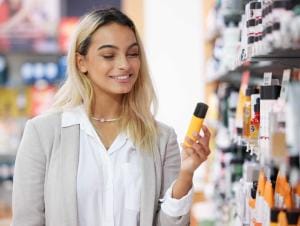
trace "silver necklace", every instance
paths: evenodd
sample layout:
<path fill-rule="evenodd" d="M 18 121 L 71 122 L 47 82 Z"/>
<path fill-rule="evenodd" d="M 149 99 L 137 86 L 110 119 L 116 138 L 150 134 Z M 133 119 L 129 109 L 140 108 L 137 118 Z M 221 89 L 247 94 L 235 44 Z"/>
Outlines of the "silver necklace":
<path fill-rule="evenodd" d="M 108 119 L 102 118 L 90 117 L 94 120 L 102 123 L 107 122 L 114 122 L 120 120 L 120 118 L 121 117 Z"/>

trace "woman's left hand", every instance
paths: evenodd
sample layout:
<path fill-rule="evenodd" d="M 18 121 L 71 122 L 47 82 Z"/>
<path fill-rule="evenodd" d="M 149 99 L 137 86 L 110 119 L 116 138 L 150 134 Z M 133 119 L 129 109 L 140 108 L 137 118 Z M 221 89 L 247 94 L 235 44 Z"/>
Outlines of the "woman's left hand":
<path fill-rule="evenodd" d="M 188 173 L 193 174 L 196 169 L 205 161 L 206 161 L 210 152 L 209 144 L 210 136 L 211 135 L 207 127 L 203 125 L 202 129 L 205 136 L 201 136 L 200 134 L 196 132 L 193 135 L 194 140 L 188 137 L 185 138 L 186 143 L 190 145 L 189 147 L 183 143 L 182 148 L 183 148 L 182 153 L 181 171 L 185 173 Z"/>
<path fill-rule="evenodd" d="M 182 146 L 183 150 L 181 156 L 181 167 L 180 172 L 175 183 L 173 187 L 172 194 L 172 198 L 179 199 L 186 195 L 192 186 L 192 180 L 194 172 L 208 157 L 210 153 L 209 144 L 210 137 L 210 133 L 207 127 L 203 125 L 202 129 L 204 133 L 204 137 L 197 133 L 194 134 L 194 140 L 188 137 L 184 140 L 190 145 L 189 147 L 184 144 Z"/>

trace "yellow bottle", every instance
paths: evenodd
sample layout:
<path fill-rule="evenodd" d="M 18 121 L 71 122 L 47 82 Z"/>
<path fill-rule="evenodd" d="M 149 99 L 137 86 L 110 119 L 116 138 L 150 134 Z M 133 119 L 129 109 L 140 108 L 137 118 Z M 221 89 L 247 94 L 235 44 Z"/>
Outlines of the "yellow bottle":
<path fill-rule="evenodd" d="M 199 133 L 202 127 L 203 122 L 208 109 L 208 105 L 204 103 L 197 103 L 197 105 L 193 115 L 189 126 L 187 131 L 186 136 L 187 136 L 193 140 L 195 140 L 193 136 L 194 131 L 195 132 Z M 191 146 L 185 141 L 184 144 L 189 147 Z"/>

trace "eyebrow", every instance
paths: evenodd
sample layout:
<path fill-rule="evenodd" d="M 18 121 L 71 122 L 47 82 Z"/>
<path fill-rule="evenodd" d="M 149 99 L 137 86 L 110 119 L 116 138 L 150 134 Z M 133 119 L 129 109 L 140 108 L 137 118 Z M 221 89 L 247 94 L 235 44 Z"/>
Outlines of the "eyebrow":
<path fill-rule="evenodd" d="M 113 45 L 107 44 L 108 45 L 103 45 L 98 48 L 97 50 L 101 50 L 102 49 L 107 48 L 120 49 L 118 47 Z M 132 44 L 127 48 L 129 49 L 135 46 L 138 46 L 138 43 L 136 42 Z"/>

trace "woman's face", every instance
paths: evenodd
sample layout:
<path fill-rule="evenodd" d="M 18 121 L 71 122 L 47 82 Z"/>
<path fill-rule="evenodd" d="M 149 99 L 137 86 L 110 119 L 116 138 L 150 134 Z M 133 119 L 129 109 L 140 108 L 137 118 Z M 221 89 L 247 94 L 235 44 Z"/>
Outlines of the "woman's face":
<path fill-rule="evenodd" d="M 77 55 L 77 65 L 80 71 L 87 74 L 92 83 L 96 95 L 101 95 L 105 94 L 112 95 L 121 95 L 130 92 L 139 74 L 140 64 L 139 47 L 134 32 L 129 27 L 117 24 L 118 23 L 112 23 L 100 27 L 92 36 L 90 46 L 86 56 Z"/>

